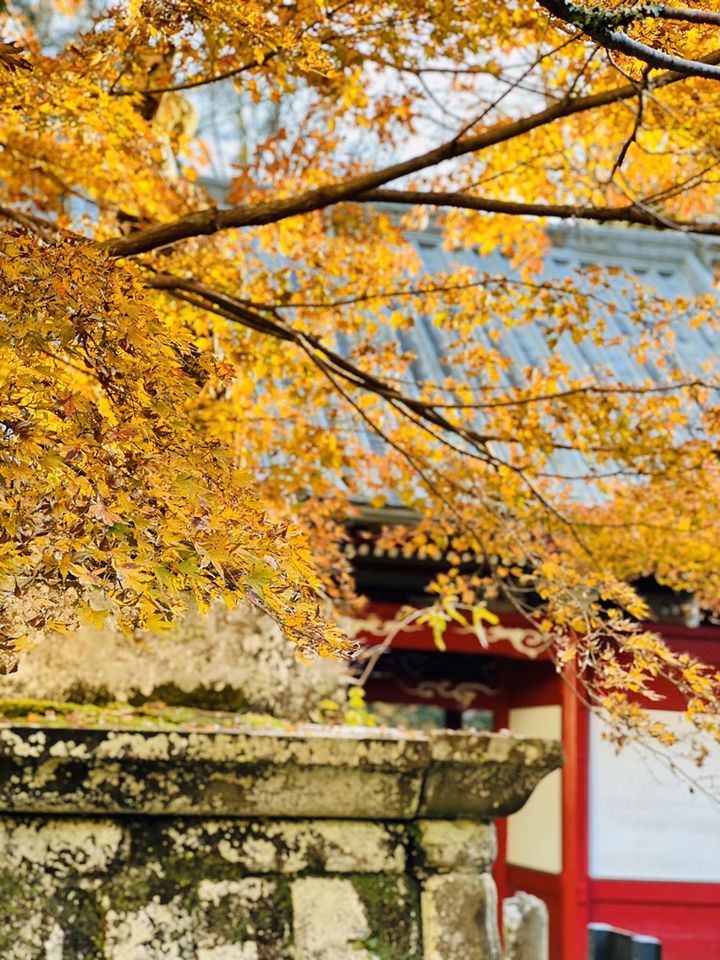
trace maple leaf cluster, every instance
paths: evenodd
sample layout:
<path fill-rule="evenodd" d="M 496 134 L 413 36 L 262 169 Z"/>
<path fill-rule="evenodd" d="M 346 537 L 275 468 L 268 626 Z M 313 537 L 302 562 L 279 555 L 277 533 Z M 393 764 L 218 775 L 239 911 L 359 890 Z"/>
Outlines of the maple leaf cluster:
<path fill-rule="evenodd" d="M 684 232 L 704 243 L 720 233 L 715 214 L 719 168 L 711 135 L 720 107 L 720 86 L 710 73 L 673 62 L 712 62 L 714 22 L 641 17 L 563 14 L 564 3 L 417 0 L 275 3 L 264 0 L 130 0 L 118 5 L 58 4 L 44 37 L 23 4 L 0 17 L 0 36 L 14 39 L 0 47 L 0 316 L 0 587 L 4 596 L 0 621 L 8 650 L 36 631 L 114 620 L 129 629 L 162 629 L 191 596 L 199 606 L 249 598 L 273 616 L 302 651 L 342 656 L 351 648 L 325 614 L 330 605 L 355 599 L 344 528 L 359 504 L 399 503 L 412 521 L 387 528 L 380 542 L 400 555 L 447 561 L 429 590 L 437 599 L 432 629 L 457 617 L 481 629 L 486 604 L 499 598 L 525 612 L 552 643 L 555 657 L 626 730 L 651 726 L 627 695 L 652 692 L 661 677 L 683 690 L 696 728 L 717 731 L 719 676 L 672 651 L 638 625 L 649 611 L 628 583 L 642 575 L 695 595 L 706 611 L 720 612 L 717 375 L 712 359 L 692 371 L 677 360 L 675 337 L 683 324 L 717 331 L 716 302 L 663 296 L 631 279 L 593 268 L 552 280 L 542 273 L 549 217 Z M 203 112 L 216 92 L 257 123 L 244 126 L 222 205 L 201 186 L 212 162 L 212 146 L 203 141 Z M 423 336 L 436 352 L 436 375 L 417 377 L 411 334 Z M 611 38 L 618 28 L 671 59 L 659 66 Z M 621 379 L 609 359 L 619 351 L 655 375 Z M 423 233 L 447 253 L 442 269 L 423 255 Z M 599 358 L 592 369 L 569 361 L 568 343 Z M 509 348 L 514 336 L 536 344 L 532 360 Z M 462 256 L 470 248 L 488 257 L 482 273 Z"/>

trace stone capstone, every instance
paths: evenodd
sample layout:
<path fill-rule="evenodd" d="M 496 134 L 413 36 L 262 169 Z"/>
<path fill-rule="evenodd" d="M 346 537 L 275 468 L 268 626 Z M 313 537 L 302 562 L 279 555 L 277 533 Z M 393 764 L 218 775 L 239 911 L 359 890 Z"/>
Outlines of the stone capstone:
<path fill-rule="evenodd" d="M 428 766 L 420 814 L 424 816 L 475 816 L 481 808 L 485 816 L 492 819 L 517 812 L 541 779 L 561 764 L 560 745 L 550 741 L 477 731 L 438 731 L 432 735 L 430 744 L 431 760 Z"/>
<path fill-rule="evenodd" d="M 417 733 L 304 726 L 295 733 L 276 729 L 215 733 L 166 731 L 162 732 L 20 727 L 0 726 L 0 808 L 26 813 L 38 809 L 68 814 L 74 811 L 190 815 L 387 819 L 468 817 L 490 819 L 519 810 L 541 778 L 561 764 L 560 745 L 550 741 L 489 733 Z"/>

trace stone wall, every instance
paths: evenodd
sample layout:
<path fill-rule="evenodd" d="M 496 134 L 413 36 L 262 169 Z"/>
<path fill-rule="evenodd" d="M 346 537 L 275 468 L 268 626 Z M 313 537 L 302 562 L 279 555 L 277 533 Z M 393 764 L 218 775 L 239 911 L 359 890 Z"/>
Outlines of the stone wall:
<path fill-rule="evenodd" d="M 442 733 L 431 736 L 321 728 L 223 733 L 133 732 L 6 726 L 0 728 L 0 956 L 5 960 L 497 960 L 500 952 L 495 888 L 490 872 L 495 855 L 494 818 L 519 809 L 542 777 L 561 763 L 558 744 L 495 734 Z"/>
<path fill-rule="evenodd" d="M 234 712 L 255 711 L 298 721 L 308 719 L 324 698 L 344 699 L 346 664 L 319 658 L 309 663 L 298 660 L 295 646 L 285 639 L 275 622 L 248 603 L 229 611 L 223 603 L 216 603 L 205 616 L 190 606 L 184 619 L 167 632 L 148 633 L 133 639 L 108 625 L 101 630 L 86 626 L 65 635 L 54 633 L 39 634 L 32 645 L 22 651 L 17 672 L 0 679 L 0 698 L 50 700 L 97 704 L 119 701 L 137 704 L 150 701 Z M 345 632 L 352 637 L 358 624 L 347 618 L 341 623 Z"/>

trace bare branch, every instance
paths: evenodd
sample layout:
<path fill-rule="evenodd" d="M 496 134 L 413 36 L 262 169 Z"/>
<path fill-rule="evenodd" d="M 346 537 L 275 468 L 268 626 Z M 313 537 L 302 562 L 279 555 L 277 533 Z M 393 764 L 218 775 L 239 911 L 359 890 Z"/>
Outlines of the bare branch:
<path fill-rule="evenodd" d="M 133 96 L 160 95 L 166 93 L 188 90 L 211 85 L 218 82 L 233 78 L 253 69 L 259 68 L 278 54 L 277 50 L 267 52 L 262 62 L 256 58 L 237 67 L 226 71 L 222 73 L 200 78 L 162 87 L 153 87 L 141 89 L 123 90 L 113 90 L 109 91 L 115 96 L 122 97 Z"/>
<path fill-rule="evenodd" d="M 640 19 L 652 18 L 672 20 L 707 25 L 713 25 L 720 26 L 720 13 L 704 10 L 699 10 L 691 8 L 684 8 L 672 7 L 662 4 L 642 5 L 636 8 Z"/>
<path fill-rule="evenodd" d="M 659 229 L 674 229 L 685 232 L 720 237 L 720 223 L 702 223 L 694 221 L 672 221 L 661 215 L 633 204 L 617 207 L 588 207 L 570 204 L 550 204 L 518 202 L 478 197 L 462 192 L 405 191 L 388 189 L 381 189 L 367 192 L 354 198 L 354 202 L 383 202 L 399 204 L 460 208 L 484 212 L 537 217 L 555 217 L 561 219 L 574 218 L 599 222 L 620 222 L 650 226 Z"/>

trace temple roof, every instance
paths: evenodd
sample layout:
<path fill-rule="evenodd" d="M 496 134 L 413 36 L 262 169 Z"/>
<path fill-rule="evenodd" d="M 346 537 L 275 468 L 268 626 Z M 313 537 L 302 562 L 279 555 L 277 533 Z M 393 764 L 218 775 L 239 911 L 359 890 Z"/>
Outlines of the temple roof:
<path fill-rule="evenodd" d="M 660 371 L 650 356 L 642 362 L 627 349 L 636 332 L 627 316 L 633 307 L 629 281 L 639 280 L 644 289 L 664 300 L 695 297 L 714 291 L 714 265 L 720 263 L 720 241 L 681 233 L 640 228 L 555 224 L 548 228 L 549 246 L 536 282 L 564 280 L 571 275 L 582 291 L 587 268 L 610 268 L 603 276 L 609 287 L 602 292 L 611 309 L 597 305 L 598 318 L 602 310 L 606 338 L 624 338 L 622 345 L 597 347 L 588 336 L 576 343 L 570 334 L 562 334 L 556 349 L 577 378 L 594 375 L 600 382 L 644 385 L 650 381 L 659 383 L 668 381 L 668 365 Z M 486 319 L 471 334 L 485 348 L 496 349 L 511 362 L 498 384 L 499 389 L 523 386 L 528 368 L 542 368 L 551 355 L 539 324 L 508 326 L 503 316 L 496 321 Z M 431 227 L 409 235 L 428 273 L 449 273 L 464 267 L 485 274 L 520 279 L 520 269 L 498 250 L 484 255 L 476 248 L 446 249 L 441 232 Z M 411 372 L 417 383 L 440 383 L 455 371 L 442 363 L 450 342 L 457 335 L 439 329 L 429 316 L 418 315 L 412 328 L 399 330 L 388 325 L 379 335 L 388 339 L 399 339 L 402 349 L 416 355 Z M 720 358 L 720 331 L 711 325 L 692 326 L 688 321 L 691 315 L 679 309 L 675 319 L 676 343 L 666 363 L 691 377 L 705 373 L 700 366 L 715 354 Z M 583 475 L 592 469 L 586 457 L 569 450 L 554 454 L 551 467 L 561 475 Z M 379 453 L 383 441 L 368 432 L 367 447 Z M 389 492 L 388 505 L 393 508 L 400 505 Z M 590 491 L 577 490 L 586 499 Z M 348 347 L 339 337 L 341 350 Z M 694 425 L 690 422 L 687 429 L 689 435 Z"/>

